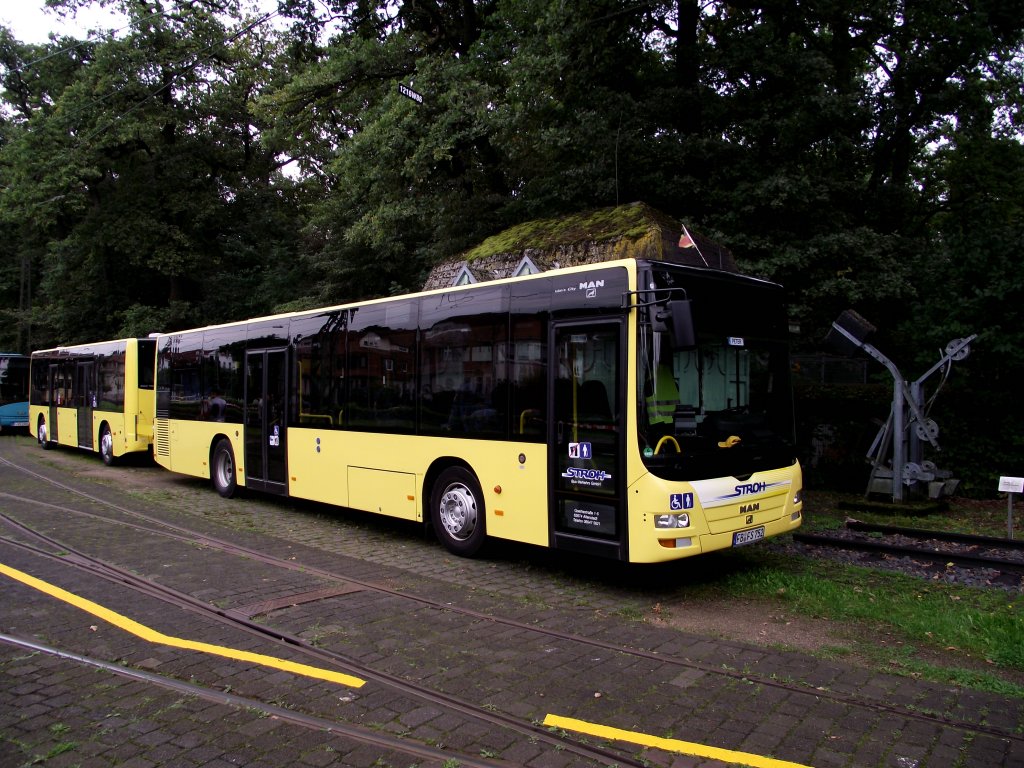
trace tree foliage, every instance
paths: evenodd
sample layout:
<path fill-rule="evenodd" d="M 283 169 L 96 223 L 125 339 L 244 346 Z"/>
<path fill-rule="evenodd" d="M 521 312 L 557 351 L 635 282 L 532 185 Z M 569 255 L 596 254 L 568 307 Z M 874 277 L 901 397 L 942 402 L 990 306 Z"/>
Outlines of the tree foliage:
<path fill-rule="evenodd" d="M 25 45 L 0 28 L 0 294 L 4 316 L 0 346 L 29 347 L 191 325 L 416 288 L 430 265 L 527 219 L 642 200 L 726 242 L 746 270 L 785 283 L 807 347 L 814 346 L 838 311 L 853 306 L 879 326 L 894 358 L 912 367 L 954 337 L 980 332 L 972 388 L 1006 388 L 1021 372 L 1021 281 L 1014 261 L 1022 240 L 1022 52 L 1024 1 L 782 0 L 725 3 L 690 0 L 282 0 L 268 19 L 255 16 L 239 0 L 106 0 L 130 21 L 119 34 Z M 72 13 L 92 0 L 47 0 L 58 11 Z M 399 83 L 423 95 L 420 103 L 398 92 Z"/>

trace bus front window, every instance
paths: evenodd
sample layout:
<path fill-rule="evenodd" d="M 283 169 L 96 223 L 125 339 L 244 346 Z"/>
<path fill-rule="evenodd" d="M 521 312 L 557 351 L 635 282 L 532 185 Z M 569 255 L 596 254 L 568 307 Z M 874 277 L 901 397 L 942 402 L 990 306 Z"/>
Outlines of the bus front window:
<path fill-rule="evenodd" d="M 792 442 L 792 418 L 788 386 L 776 386 L 777 380 L 788 381 L 785 346 L 768 342 L 723 335 L 701 338 L 695 349 L 672 350 L 667 334 L 641 323 L 639 343 L 639 444 L 644 462 L 651 472 L 667 479 L 690 480 L 749 474 L 756 471 L 791 464 L 795 458 Z"/>

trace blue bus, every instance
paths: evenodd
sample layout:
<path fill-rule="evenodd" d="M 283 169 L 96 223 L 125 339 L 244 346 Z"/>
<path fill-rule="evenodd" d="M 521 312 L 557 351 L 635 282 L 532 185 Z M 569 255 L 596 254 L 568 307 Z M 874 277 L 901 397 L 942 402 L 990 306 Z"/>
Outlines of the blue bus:
<path fill-rule="evenodd" d="M 28 356 L 12 353 L 0 353 L 0 431 L 28 427 L 28 403 L 29 369 L 30 360 Z"/>

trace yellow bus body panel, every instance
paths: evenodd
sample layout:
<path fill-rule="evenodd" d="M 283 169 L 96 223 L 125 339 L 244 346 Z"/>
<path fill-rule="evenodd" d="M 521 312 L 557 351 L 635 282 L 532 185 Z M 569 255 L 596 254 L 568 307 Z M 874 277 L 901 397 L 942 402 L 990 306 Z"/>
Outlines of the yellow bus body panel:
<path fill-rule="evenodd" d="M 244 446 L 242 440 L 243 428 L 241 424 L 180 420 L 160 419 L 155 421 L 154 448 L 154 460 L 167 469 L 179 473 L 209 479 L 210 475 L 209 459 L 212 448 L 220 439 L 226 438 L 231 442 L 235 459 L 236 479 L 239 486 L 244 486 Z"/>
<path fill-rule="evenodd" d="M 542 444 L 391 435 L 291 427 L 287 434 L 288 496 L 422 522 L 431 489 L 423 484 L 433 462 L 467 464 L 480 481 L 489 536 L 547 547 L 548 531 L 546 477 L 547 447 Z M 160 419 L 156 421 L 154 458 L 159 465 L 178 473 L 210 479 L 209 458 L 213 445 L 224 436 L 232 442 L 238 485 L 245 486 L 243 425 Z"/>
<path fill-rule="evenodd" d="M 797 463 L 789 467 L 756 473 L 743 482 L 730 477 L 684 483 L 666 481 L 649 474 L 643 476 L 628 488 L 629 510 L 630 560 L 634 562 L 661 562 L 732 547 L 734 533 L 764 527 L 764 539 L 795 530 L 802 523 L 802 501 L 797 501 L 797 494 L 803 491 L 801 467 Z M 655 517 L 676 512 L 670 506 L 671 495 L 692 492 L 693 506 L 684 510 L 689 516 L 690 524 L 688 528 L 655 529 Z"/>
<path fill-rule="evenodd" d="M 487 535 L 547 547 L 548 539 L 546 475 L 547 448 L 544 444 L 393 435 L 291 427 L 288 432 L 289 495 L 421 522 L 432 489 L 424 486 L 428 470 L 434 462 L 461 462 L 468 466 L 480 481 L 486 516 Z"/>
<path fill-rule="evenodd" d="M 58 407 L 57 411 L 58 431 L 58 442 L 63 445 L 74 446 L 78 446 L 78 414 L 77 409 Z"/>
<path fill-rule="evenodd" d="M 79 415 L 77 409 L 60 407 L 57 411 L 57 437 L 50 436 L 51 441 L 59 445 L 84 448 L 95 452 L 99 452 L 99 436 L 102 425 L 106 423 L 111 433 L 114 457 L 118 457 L 135 452 L 142 452 L 149 449 L 152 431 L 152 415 L 133 415 L 129 417 L 122 413 L 96 410 L 92 411 L 91 435 L 89 444 L 80 444 L 78 432 Z M 38 425 L 41 417 L 48 422 L 50 415 L 50 406 L 30 406 L 30 431 L 33 437 L 38 438 Z M 142 424 L 148 424 L 144 433 Z"/>

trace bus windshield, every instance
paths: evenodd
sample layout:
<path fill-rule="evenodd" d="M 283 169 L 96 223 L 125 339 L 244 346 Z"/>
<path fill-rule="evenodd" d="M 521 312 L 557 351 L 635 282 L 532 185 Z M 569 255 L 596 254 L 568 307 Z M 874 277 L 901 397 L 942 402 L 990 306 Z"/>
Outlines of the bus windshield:
<path fill-rule="evenodd" d="M 12 427 L 24 427 L 28 425 L 28 399 L 29 358 L 12 354 L 0 354 L 0 429 Z"/>
<path fill-rule="evenodd" d="M 791 465 L 796 459 L 793 436 L 792 403 L 785 332 L 786 324 L 780 295 L 771 284 L 748 281 L 733 284 L 720 280 L 704 284 L 689 278 L 687 294 L 692 303 L 696 344 L 682 349 L 674 343 L 669 329 L 659 321 L 660 306 L 647 307 L 638 326 L 638 427 L 643 462 L 653 474 L 671 480 L 694 480 L 728 476 L 742 477 L 758 471 Z M 656 284 L 671 284 L 671 274 L 656 274 Z"/>
<path fill-rule="evenodd" d="M 27 402 L 28 398 L 28 384 L 29 358 L 18 355 L 0 354 L 0 406 L 12 403 Z"/>

